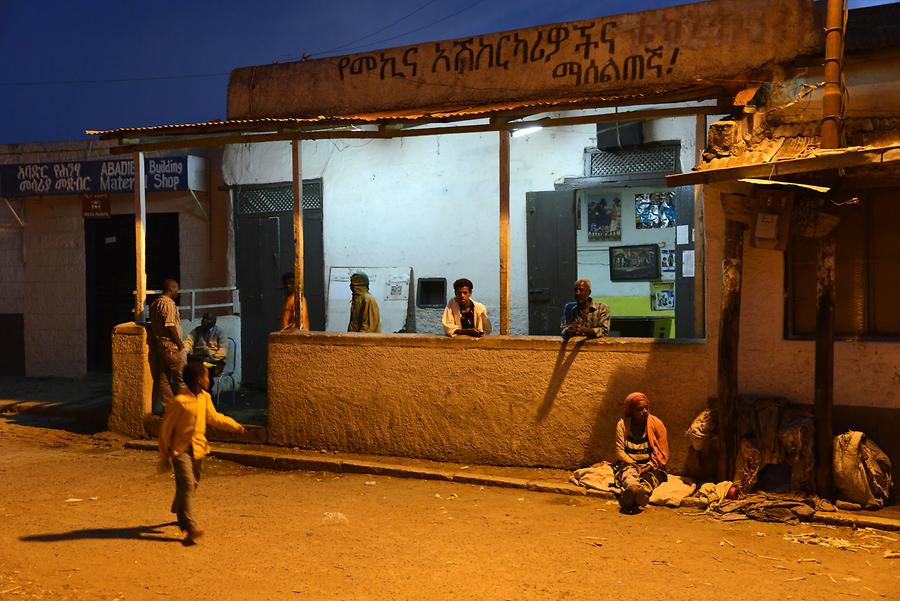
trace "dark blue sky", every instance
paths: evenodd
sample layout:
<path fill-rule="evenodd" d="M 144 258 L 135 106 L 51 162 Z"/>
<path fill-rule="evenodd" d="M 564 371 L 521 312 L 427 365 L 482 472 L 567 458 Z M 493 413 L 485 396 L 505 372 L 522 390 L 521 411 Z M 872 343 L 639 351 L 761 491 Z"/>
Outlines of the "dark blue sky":
<path fill-rule="evenodd" d="M 235 67 L 298 59 L 304 54 L 334 55 L 538 25 L 681 4 L 687 0 L 320 0 L 277 1 L 273 0 L 161 0 L 138 2 L 131 0 L 0 0 L 0 144 L 84 138 L 83 130 L 199 121 L 225 117 L 227 74 Z M 880 3 L 884 0 L 850 0 L 851 7 Z"/>

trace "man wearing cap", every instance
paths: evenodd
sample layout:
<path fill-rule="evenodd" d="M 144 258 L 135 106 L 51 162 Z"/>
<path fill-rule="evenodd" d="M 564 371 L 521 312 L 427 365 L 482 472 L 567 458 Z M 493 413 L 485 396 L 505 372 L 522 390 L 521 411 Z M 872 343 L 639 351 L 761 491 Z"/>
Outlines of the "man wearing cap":
<path fill-rule="evenodd" d="M 591 281 L 583 278 L 576 281 L 574 288 L 575 301 L 567 303 L 564 308 L 562 330 L 561 335 L 565 339 L 577 336 L 583 336 L 589 338 L 595 338 L 608 336 L 610 327 L 610 311 L 608 306 L 603 303 L 593 301 L 591 297 Z"/>

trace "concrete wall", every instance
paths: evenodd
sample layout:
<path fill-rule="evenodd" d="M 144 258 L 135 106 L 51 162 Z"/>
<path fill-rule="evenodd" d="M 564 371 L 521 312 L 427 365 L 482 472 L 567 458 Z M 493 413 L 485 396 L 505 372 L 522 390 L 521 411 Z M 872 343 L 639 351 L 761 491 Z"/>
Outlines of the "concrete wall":
<path fill-rule="evenodd" d="M 412 265 L 416 278 L 447 278 L 448 296 L 452 295 L 452 281 L 467 276 L 475 285 L 474 298 L 486 305 L 493 322 L 499 323 L 499 249 L 498 134 L 459 134 L 385 140 L 328 140 L 303 142 L 303 178 L 323 178 L 323 198 L 325 275 L 333 265 Z M 551 190 L 565 178 L 584 177 L 584 149 L 595 145 L 596 129 L 593 125 L 548 128 L 511 140 L 510 191 L 510 323 L 512 335 L 528 333 L 526 211 L 526 192 Z M 225 181 L 232 185 L 251 185 L 291 181 L 290 145 L 283 143 L 227 146 L 222 167 Z M 694 163 L 694 118 L 662 119 L 646 126 L 646 141 L 682 140 L 682 166 L 688 170 Z M 417 328 L 423 332 L 440 333 L 440 324 L 432 321 L 436 312 L 417 311 Z M 595 287 L 595 296 L 606 294 Z"/>
<path fill-rule="evenodd" d="M 624 396 L 635 389 L 647 392 L 654 412 L 667 424 L 672 451 L 671 464 L 676 472 L 684 463 L 687 447 L 683 432 L 707 401 L 704 371 L 679 367 L 702 364 L 706 344 L 630 339 L 609 339 L 565 346 L 559 339 L 544 337 L 493 337 L 475 340 L 413 335 L 324 334 L 295 332 L 269 334 L 269 443 L 287 446 L 426 458 L 467 463 L 575 468 L 613 455 L 615 423 L 621 415 Z"/>

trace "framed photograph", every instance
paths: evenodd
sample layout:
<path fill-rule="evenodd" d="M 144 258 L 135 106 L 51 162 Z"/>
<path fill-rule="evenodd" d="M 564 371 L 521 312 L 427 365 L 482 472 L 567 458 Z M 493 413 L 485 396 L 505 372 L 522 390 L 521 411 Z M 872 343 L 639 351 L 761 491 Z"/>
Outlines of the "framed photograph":
<path fill-rule="evenodd" d="M 655 311 L 675 310 L 675 294 L 674 283 L 668 282 L 656 283 L 651 284 L 651 309 Z"/>
<path fill-rule="evenodd" d="M 610 271 L 610 281 L 647 281 L 660 279 L 660 247 L 656 244 L 647 244 L 645 245 L 609 247 Z"/>
<path fill-rule="evenodd" d="M 676 272 L 676 266 L 675 249 L 661 249 L 661 268 L 662 274 L 670 274 L 674 275 Z"/>
<path fill-rule="evenodd" d="M 622 219 L 621 200 L 618 196 L 614 198 L 602 198 L 589 200 L 587 204 L 588 241 L 621 241 L 622 229 Z"/>

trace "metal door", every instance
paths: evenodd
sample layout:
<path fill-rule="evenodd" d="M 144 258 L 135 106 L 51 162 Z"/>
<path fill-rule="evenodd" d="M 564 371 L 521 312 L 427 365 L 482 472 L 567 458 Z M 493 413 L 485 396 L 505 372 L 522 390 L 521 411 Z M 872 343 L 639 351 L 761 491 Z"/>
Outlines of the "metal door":
<path fill-rule="evenodd" d="M 577 276 L 576 226 L 575 217 L 575 192 L 548 191 L 544 192 L 530 192 L 526 194 L 527 217 L 528 293 L 529 335 L 559 335 L 563 305 L 572 298 L 572 288 Z"/>
<path fill-rule="evenodd" d="M 290 184 L 239 189 L 236 198 L 236 276 L 241 298 L 241 351 L 243 384 L 265 389 L 267 378 L 267 356 L 268 334 L 278 329 L 284 300 L 281 278 L 284 273 L 293 271 L 294 251 L 292 210 L 293 204 L 293 192 Z M 322 180 L 304 181 L 304 280 L 311 330 L 323 330 L 325 321 L 324 300 L 324 268 L 322 202 Z"/>

